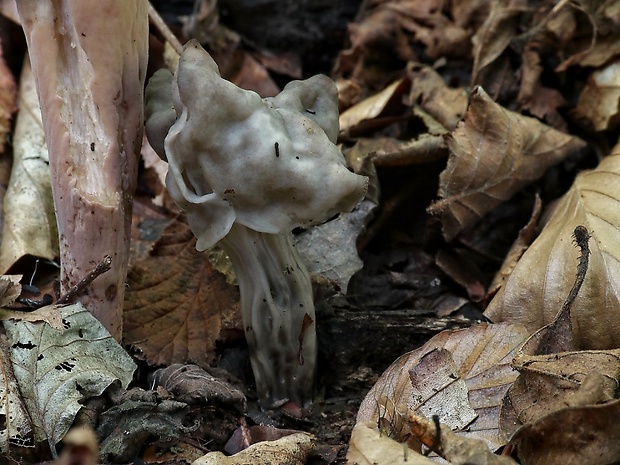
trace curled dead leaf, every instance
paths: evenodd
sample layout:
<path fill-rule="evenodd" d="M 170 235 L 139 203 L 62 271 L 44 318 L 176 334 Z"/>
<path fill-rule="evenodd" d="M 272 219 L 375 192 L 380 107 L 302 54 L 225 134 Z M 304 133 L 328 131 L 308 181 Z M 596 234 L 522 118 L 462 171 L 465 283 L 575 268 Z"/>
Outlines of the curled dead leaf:
<path fill-rule="evenodd" d="M 565 134 L 541 123 L 537 120 L 509 111 L 492 101 L 482 88 L 477 87 L 472 91 L 470 103 L 465 118 L 447 138 L 450 155 L 446 169 L 441 173 L 439 193 L 441 199 L 429 208 L 429 212 L 440 215 L 446 240 L 451 240 L 462 231 L 472 226 L 484 215 L 503 202 L 509 199 L 526 185 L 541 177 L 548 168 L 558 163 L 566 157 L 585 148 L 585 143 L 579 138 Z"/>
<path fill-rule="evenodd" d="M 151 363 L 164 365 L 192 362 L 205 367 L 214 359 L 215 343 L 224 327 L 232 328 L 239 319 L 238 306 L 238 289 L 227 283 L 224 276 L 212 267 L 206 254 L 195 251 L 195 239 L 187 225 L 176 220 L 166 229 L 148 257 L 132 265 L 128 274 L 128 288 L 126 295 L 124 317 L 124 341 L 140 349 L 144 357 Z"/>
<path fill-rule="evenodd" d="M 579 98 L 579 102 L 576 109 L 576 116 L 587 119 L 590 123 L 593 129 L 597 131 L 603 131 L 616 126 L 620 121 L 620 60 L 616 60 L 603 68 L 592 72 Z"/>
<path fill-rule="evenodd" d="M 382 375 L 362 402 L 358 412 L 357 421 L 369 420 L 382 423 L 389 436 L 403 442 L 410 433 L 405 417 L 415 407 L 421 414 L 425 405 L 425 414 L 437 414 L 441 422 L 452 417 L 455 421 L 449 420 L 454 428 L 458 428 L 463 435 L 483 439 L 493 450 L 505 443 L 499 435 L 499 410 L 504 394 L 517 376 L 510 364 L 521 343 L 527 338 L 527 329 L 522 325 L 491 325 L 481 324 L 462 330 L 441 332 L 423 346 L 398 358 Z M 461 381 L 465 383 L 466 399 L 464 402 L 462 393 L 453 395 L 451 387 Z M 433 369 L 438 373 L 432 378 L 420 377 L 415 373 L 428 372 Z M 437 363 L 428 367 L 429 356 L 436 349 L 440 350 L 434 357 Z M 419 401 L 422 384 L 424 392 L 434 394 Z M 466 413 L 472 408 L 477 419 Z M 467 403 L 470 407 L 463 409 L 462 402 Z M 413 370 L 415 377 L 414 384 L 410 374 Z M 440 356 L 446 352 L 452 357 Z M 457 415 L 453 412 L 464 412 Z"/>
<path fill-rule="evenodd" d="M 560 310 L 574 283 L 579 249 L 574 246 L 573 231 L 577 225 L 584 225 L 591 235 L 590 246 L 590 263 L 583 285 L 572 306 L 571 317 L 575 347 L 583 349 L 620 348 L 620 247 L 617 239 L 620 227 L 620 217 L 617 206 L 620 198 L 620 146 L 616 146 L 595 170 L 580 174 L 569 191 L 555 207 L 552 215 L 540 235 L 523 255 L 510 276 L 486 309 L 485 315 L 493 321 L 522 322 L 532 332 L 553 321 Z"/>

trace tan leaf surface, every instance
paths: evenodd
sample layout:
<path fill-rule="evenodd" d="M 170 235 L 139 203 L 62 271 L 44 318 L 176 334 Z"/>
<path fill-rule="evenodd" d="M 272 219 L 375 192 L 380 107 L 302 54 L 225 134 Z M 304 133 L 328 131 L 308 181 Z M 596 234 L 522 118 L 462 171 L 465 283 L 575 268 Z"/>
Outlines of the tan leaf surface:
<path fill-rule="evenodd" d="M 594 405 L 601 402 L 611 400 L 620 379 L 620 351 L 585 351 L 533 356 L 520 355 L 515 358 L 513 365 L 520 373 L 518 379 L 508 391 L 502 405 L 501 426 L 503 434 L 508 438 L 522 425 L 535 422 L 549 414 L 568 407 Z"/>
<path fill-rule="evenodd" d="M 587 463 L 611 463 L 620 459 L 620 431 L 616 417 L 620 412 L 620 401 L 613 400 L 620 378 L 620 352 L 616 350 L 604 351 L 585 351 L 533 356 L 520 354 L 515 359 L 514 365 L 520 372 L 519 377 L 507 393 L 502 407 L 501 428 L 506 437 L 512 436 L 511 442 L 517 444 L 520 458 L 527 464 L 557 464 L 569 465 Z"/>
<path fill-rule="evenodd" d="M 316 447 L 316 440 L 313 435 L 306 433 L 296 433 L 274 441 L 266 441 L 253 444 L 246 449 L 232 456 L 228 457 L 220 452 L 211 452 L 193 462 L 192 465 L 243 465 L 247 464 L 262 465 L 305 465 L 309 456 Z"/>
<path fill-rule="evenodd" d="M 600 69 L 593 72 L 587 82 L 580 96 L 576 111 L 577 116 L 589 120 L 593 128 L 597 131 L 602 131 L 616 126 L 620 120 L 620 59 Z"/>
<path fill-rule="evenodd" d="M 42 124 L 38 98 L 31 69 L 27 60 L 23 67 L 20 83 L 19 105 L 20 109 L 17 119 L 13 145 L 14 160 L 11 175 L 4 202 L 4 212 L 5 216 L 0 247 L 0 273 L 5 272 L 20 258 L 26 255 L 30 255 L 51 260 L 58 256 L 58 234 L 51 188 L 51 182 L 48 153 Z"/>
<path fill-rule="evenodd" d="M 583 285 L 572 306 L 571 317 L 575 347 L 585 349 L 603 349 L 620 347 L 620 245 L 618 241 L 620 224 L 620 183 L 620 146 L 616 146 L 595 170 L 580 174 L 569 191 L 556 206 L 551 217 L 540 235 L 525 253 L 501 289 L 490 303 L 485 313 L 493 321 L 522 322 L 532 332 L 553 321 L 566 299 L 575 280 L 579 250 L 574 244 L 572 234 L 577 225 L 584 225 L 592 236 L 590 240 L 590 263 Z"/>
<path fill-rule="evenodd" d="M 4 275 L 0 277 L 0 307 L 4 307 L 9 306 L 19 297 L 22 291 L 22 287 L 20 283 L 23 275 Z"/>
<path fill-rule="evenodd" d="M 367 465 L 432 465 L 436 463 L 432 460 L 409 449 L 406 444 L 400 443 L 381 433 L 376 427 L 376 422 L 366 421 L 359 421 L 354 427 L 351 436 L 346 457 L 348 464 Z"/>
<path fill-rule="evenodd" d="M 167 365 L 192 362 L 205 367 L 213 360 L 216 340 L 221 339 L 221 330 L 235 326 L 232 322 L 238 320 L 238 290 L 226 282 L 224 276 L 212 268 L 206 254 L 195 251 L 195 239 L 186 224 L 176 221 L 164 231 L 149 257 L 132 265 L 128 277 L 128 286 L 124 315 L 124 341 L 140 349 L 149 363 Z"/>
<path fill-rule="evenodd" d="M 620 399 L 602 404 L 583 407 L 573 407 L 555 412 L 543 418 L 539 421 L 520 430 L 513 439 L 518 446 L 518 453 L 522 463 L 529 465 L 563 465 L 608 464 L 617 463 L 620 459 L 620 423 L 617 419 L 620 415 Z"/>
<path fill-rule="evenodd" d="M 468 424 L 463 434 L 485 440 L 493 450 L 504 443 L 499 436 L 499 409 L 505 393 L 517 376 L 517 372 L 509 366 L 518 348 L 528 335 L 523 325 L 490 325 L 482 324 L 458 331 L 445 331 L 435 336 L 423 346 L 398 358 L 382 375 L 362 402 L 358 412 L 357 421 L 369 420 L 376 422 L 380 419 L 387 427 L 392 438 L 403 441 L 409 432 L 405 423 L 404 417 L 412 405 L 416 405 L 414 389 L 410 377 L 410 370 L 416 370 L 424 356 L 435 349 L 442 349 L 450 352 L 456 371 L 456 377 L 463 380 L 468 390 L 468 401 L 478 417 L 473 423 Z M 439 379 L 439 384 L 426 386 L 426 390 L 440 389 L 444 383 Z M 441 422 L 447 416 L 439 412 Z M 436 370 L 443 369 L 437 365 Z"/>
<path fill-rule="evenodd" d="M 449 241 L 462 231 L 474 225 L 480 218 L 530 183 L 541 177 L 547 169 L 571 154 L 584 148 L 585 144 L 581 139 L 562 133 L 531 118 L 509 111 L 492 101 L 482 88 L 478 87 L 472 91 L 470 103 L 465 118 L 447 138 L 450 155 L 446 169 L 441 173 L 439 193 L 441 199 L 429 208 L 430 213 L 440 214 L 445 238 Z"/>
<path fill-rule="evenodd" d="M 62 332 L 63 328 L 62 318 L 59 311 L 64 306 L 60 305 L 49 305 L 33 311 L 16 311 L 4 308 L 0 308 L 0 321 L 10 320 L 15 321 L 21 321 L 33 323 L 38 322 L 45 322 L 51 327 Z"/>

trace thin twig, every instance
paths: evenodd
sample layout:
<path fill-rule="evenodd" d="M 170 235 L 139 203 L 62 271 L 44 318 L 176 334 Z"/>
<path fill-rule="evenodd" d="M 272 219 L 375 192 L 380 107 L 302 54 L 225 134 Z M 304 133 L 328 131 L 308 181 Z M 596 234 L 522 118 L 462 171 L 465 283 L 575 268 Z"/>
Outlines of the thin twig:
<path fill-rule="evenodd" d="M 102 261 L 96 265 L 94 269 L 92 270 L 83 278 L 66 293 L 57 300 L 56 304 L 67 304 L 73 302 L 79 295 L 83 294 L 86 288 L 100 275 L 110 270 L 112 261 L 112 256 L 106 255 Z"/>
<path fill-rule="evenodd" d="M 148 5 L 148 12 L 149 18 L 151 22 L 158 31 L 162 34 L 166 41 L 170 43 L 174 50 L 180 55 L 182 54 L 183 50 L 183 46 L 164 21 L 149 0 Z"/>

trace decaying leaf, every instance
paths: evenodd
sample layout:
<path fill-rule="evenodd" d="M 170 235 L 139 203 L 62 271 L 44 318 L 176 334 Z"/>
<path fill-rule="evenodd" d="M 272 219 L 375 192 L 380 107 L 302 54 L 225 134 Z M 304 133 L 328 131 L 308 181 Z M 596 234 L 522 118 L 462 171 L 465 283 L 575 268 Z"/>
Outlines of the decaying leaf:
<path fill-rule="evenodd" d="M 369 421 L 360 421 L 355 426 L 352 432 L 347 454 L 347 460 L 349 464 L 368 465 L 432 465 L 436 463 L 432 460 L 408 448 L 406 444 L 400 443 L 381 433 L 376 427 L 376 423 Z"/>
<path fill-rule="evenodd" d="M 435 71 L 432 67 L 417 63 L 410 63 L 407 67 L 407 73 L 411 81 L 410 102 L 418 104 L 444 126 L 449 130 L 453 130 L 464 115 L 468 104 L 468 95 L 464 88 L 451 88 L 447 86 L 440 74 Z"/>
<path fill-rule="evenodd" d="M 547 169 L 568 156 L 585 148 L 585 143 L 577 137 L 562 133 L 531 118 L 507 110 L 492 101 L 482 88 L 477 87 L 472 91 L 470 103 L 465 118 L 448 137 L 447 142 L 451 153 L 446 169 L 441 173 L 439 193 L 441 199 L 430 207 L 429 212 L 441 215 L 444 235 L 449 241 L 462 231 L 472 226 L 484 215 L 503 202 L 509 199 L 526 185 L 541 177 Z"/>
<path fill-rule="evenodd" d="M 33 311 L 23 311 L 0 308 L 0 320 L 8 320 L 29 322 L 33 323 L 40 322 L 46 322 L 50 327 L 59 331 L 63 331 L 63 324 L 60 310 L 64 306 L 55 304 L 39 308 Z"/>
<path fill-rule="evenodd" d="M 603 131 L 616 126 L 620 120 L 620 61 L 614 61 L 603 68 L 592 73 L 587 83 L 580 96 L 576 111 L 578 117 L 586 118 L 590 123 L 593 129 L 597 131 Z"/>
<path fill-rule="evenodd" d="M 9 306 L 14 303 L 16 299 L 21 295 L 22 289 L 20 282 L 23 276 L 24 275 L 2 275 L 0 278 L 0 307 L 5 307 Z"/>
<path fill-rule="evenodd" d="M 409 412 L 407 418 L 413 434 L 424 444 L 450 463 L 454 465 L 517 465 L 511 458 L 495 455 L 484 441 L 454 433 L 448 426 Z"/>
<path fill-rule="evenodd" d="M 306 433 L 296 433 L 274 441 L 266 441 L 257 443 L 238 453 L 230 457 L 225 456 L 222 452 L 211 452 L 193 462 L 192 465 L 242 465 L 250 463 L 257 465 L 304 465 L 316 446 L 316 440 L 313 435 Z"/>
<path fill-rule="evenodd" d="M 106 463 L 127 463 L 132 461 L 148 443 L 155 438 L 163 442 L 182 437 L 189 436 L 199 428 L 201 422 L 188 408 L 187 404 L 171 400 L 159 398 L 154 392 L 143 392 L 143 399 L 130 399 L 117 406 L 112 407 L 102 414 L 97 431 L 98 437 L 103 438 L 101 444 L 101 456 Z"/>
<path fill-rule="evenodd" d="M 58 234 L 51 188 L 51 181 L 48 152 L 45 140 L 35 82 L 29 62 L 25 60 L 20 81 L 19 105 L 20 109 L 17 119 L 13 145 L 14 160 L 9 185 L 5 196 L 4 211 L 5 216 L 0 247 L 0 272 L 5 272 L 20 258 L 26 255 L 30 255 L 51 260 L 58 256 Z"/>
<path fill-rule="evenodd" d="M 192 362 L 206 367 L 213 360 L 215 344 L 223 328 L 232 327 L 240 318 L 238 314 L 238 290 L 226 282 L 225 278 L 211 266 L 205 253 L 196 252 L 194 237 L 186 224 L 176 221 L 166 229 L 148 257 L 132 265 L 128 277 L 129 286 L 125 303 L 124 320 L 124 341 L 140 349 L 149 363 L 165 365 Z"/>
<path fill-rule="evenodd" d="M 590 262 L 583 285 L 572 306 L 571 315 L 574 343 L 577 348 L 588 349 L 616 348 L 620 346 L 620 247 L 617 239 L 620 226 L 620 214 L 617 206 L 620 193 L 617 186 L 620 179 L 620 146 L 616 146 L 608 157 L 604 158 L 596 169 L 579 175 L 569 191 L 556 206 L 551 217 L 540 235 L 525 253 L 484 313 L 493 321 L 523 322 L 531 333 L 553 321 L 560 310 L 575 280 L 579 250 L 573 243 L 573 231 L 577 225 L 582 225 L 591 233 L 590 248 Z"/>
<path fill-rule="evenodd" d="M 110 384 L 118 380 L 124 388 L 131 382 L 135 364 L 125 351 L 110 335 L 101 324 L 79 303 L 60 309 L 64 331 L 59 331 L 42 322 L 36 323 L 3 321 L 11 348 L 11 360 L 14 372 L 29 414 L 35 428 L 35 438 L 37 442 L 47 439 L 52 449 L 68 431 L 81 407 L 80 401 L 92 396 L 100 395 Z"/>
<path fill-rule="evenodd" d="M 544 465 L 557 464 L 562 465 L 607 464 L 617 463 L 620 459 L 620 423 L 618 419 L 620 412 L 620 399 L 602 404 L 579 407 L 570 407 L 553 413 L 518 431 L 512 439 L 517 446 L 518 454 L 522 462 L 528 465 Z"/>
<path fill-rule="evenodd" d="M 340 130 L 351 134 L 355 132 L 361 132 L 369 127 L 380 127 L 385 126 L 385 122 L 374 120 L 383 115 L 392 116 L 394 106 L 401 107 L 403 95 L 409 91 L 410 82 L 409 79 L 401 79 L 394 82 L 378 93 L 362 101 L 351 107 L 341 114 L 339 120 Z"/>
<path fill-rule="evenodd" d="M 506 394 L 502 408 L 501 421 L 502 433 L 508 438 L 523 425 L 534 423 L 549 414 L 568 407 L 589 406 L 613 399 L 615 391 L 620 380 L 620 351 L 593 351 L 565 352 L 557 354 L 530 356 L 522 354 L 516 357 L 513 365 L 521 374 Z"/>
<path fill-rule="evenodd" d="M 10 361 L 10 349 L 5 339 L 0 337 L 0 417 L 2 421 L 0 425 L 0 453 L 11 456 L 11 449 L 29 447 L 34 447 L 34 436 L 32 424 L 22 399 L 18 384 L 17 384 Z"/>
<path fill-rule="evenodd" d="M 346 293 L 350 277 L 362 268 L 363 263 L 359 257 L 356 246 L 357 240 L 368 222 L 377 206 L 373 201 L 362 201 L 351 213 L 343 213 L 333 220 L 306 230 L 295 237 L 295 245 L 309 271 L 335 281 L 338 285 L 342 293 Z"/>
<path fill-rule="evenodd" d="M 175 364 L 168 367 L 159 369 L 152 374 L 153 384 L 157 386 L 161 386 L 173 395 L 176 400 L 190 404 L 216 402 L 235 406 L 240 412 L 245 412 L 246 402 L 245 394 L 226 381 L 216 377 L 196 365 L 187 365 Z"/>
<path fill-rule="evenodd" d="M 423 388 L 429 393 L 436 388 L 443 404 L 443 411 L 435 410 L 441 421 L 463 407 L 454 403 L 461 400 L 441 395 L 441 389 L 458 379 L 463 380 L 466 386 L 468 402 L 478 417 L 463 428 L 463 422 L 454 425 L 460 425 L 462 434 L 482 439 L 494 449 L 503 444 L 503 439 L 499 435 L 499 410 L 504 394 L 518 374 L 509 366 L 517 350 L 528 334 L 524 325 L 489 325 L 483 324 L 457 331 L 445 331 L 432 338 L 424 346 L 400 357 L 385 371 L 360 405 L 357 421 L 369 420 L 388 424 L 392 437 L 403 441 L 409 432 L 403 417 L 411 410 L 410 406 L 418 405 L 410 377 L 410 371 L 420 371 L 419 365 L 425 355 L 436 349 L 448 351 L 451 355 L 452 362 L 448 358 L 434 367 L 436 371 L 446 374 Z M 445 362 L 453 363 L 455 368 L 446 368 Z M 450 377 L 449 371 L 454 371 L 454 379 Z M 423 371 L 429 371 L 433 367 L 426 367 Z"/>
<path fill-rule="evenodd" d="M 478 77 L 484 69 L 493 63 L 504 51 L 508 46 L 518 31 L 520 16 L 524 11 L 525 8 L 519 0 L 501 0 L 491 2 L 491 9 L 485 21 L 472 38 L 474 59 L 472 75 L 472 83 L 475 84 L 479 83 Z"/>

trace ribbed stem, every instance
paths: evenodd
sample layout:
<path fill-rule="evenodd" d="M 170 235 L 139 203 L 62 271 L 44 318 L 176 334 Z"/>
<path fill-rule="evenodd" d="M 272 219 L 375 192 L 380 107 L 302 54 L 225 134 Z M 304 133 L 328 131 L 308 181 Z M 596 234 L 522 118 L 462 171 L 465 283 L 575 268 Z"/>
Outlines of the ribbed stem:
<path fill-rule="evenodd" d="M 315 315 L 310 276 L 294 246 L 292 234 L 272 234 L 260 233 L 235 223 L 227 236 L 220 241 L 220 245 L 230 257 L 238 279 L 241 297 L 242 316 L 260 403 L 263 408 L 268 409 L 281 405 L 289 400 L 302 407 L 311 401 L 316 361 L 316 338 Z"/>

